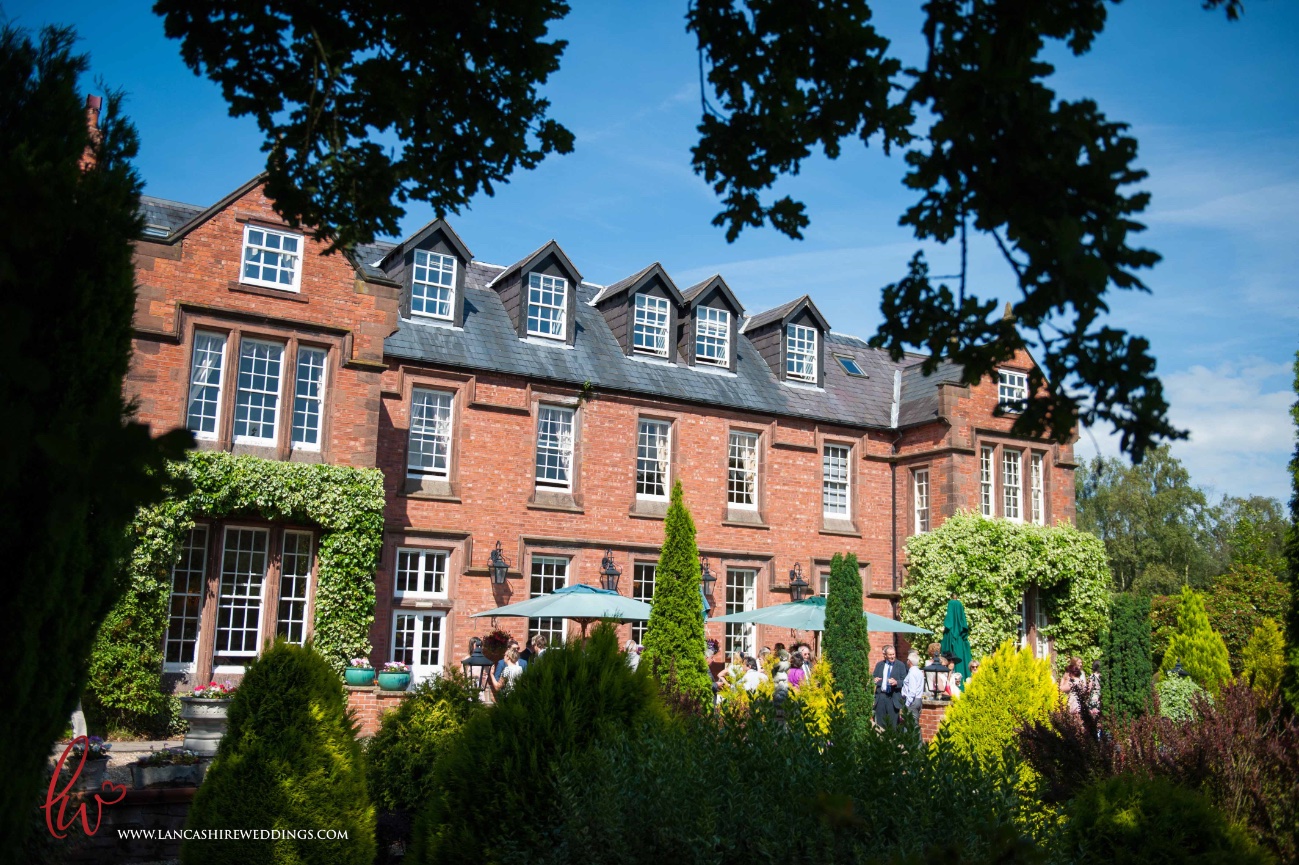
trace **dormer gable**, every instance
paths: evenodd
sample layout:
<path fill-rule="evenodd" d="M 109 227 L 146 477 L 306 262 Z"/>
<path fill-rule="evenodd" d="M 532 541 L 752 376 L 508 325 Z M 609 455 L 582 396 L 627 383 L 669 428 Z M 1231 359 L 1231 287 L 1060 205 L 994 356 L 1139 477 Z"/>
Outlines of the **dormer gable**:
<path fill-rule="evenodd" d="M 569 258 L 555 241 L 551 240 L 540 248 L 507 268 L 494 278 L 487 286 L 497 292 L 520 338 L 546 343 L 572 346 L 575 340 L 577 290 L 581 283 L 581 276 Z"/>
<path fill-rule="evenodd" d="M 779 381 L 823 388 L 825 379 L 826 335 L 831 328 L 808 295 L 795 300 L 751 317 L 746 321 L 742 331 L 767 362 Z"/>
<path fill-rule="evenodd" d="M 739 330 L 745 310 L 721 275 L 714 275 L 687 289 L 683 294 L 686 309 L 679 335 L 679 355 L 694 366 L 735 371 L 738 353 L 737 349 Z"/>
<path fill-rule="evenodd" d="M 655 262 L 635 274 L 603 288 L 591 302 L 601 312 L 625 355 L 661 359 L 670 363 L 677 360 L 677 334 L 682 309 L 685 304 L 682 294 L 660 264 Z"/>
<path fill-rule="evenodd" d="M 385 274 L 402 287 L 401 317 L 417 321 L 463 326 L 464 314 L 465 274 L 473 255 L 455 231 L 439 217 L 387 252 L 377 265 Z"/>

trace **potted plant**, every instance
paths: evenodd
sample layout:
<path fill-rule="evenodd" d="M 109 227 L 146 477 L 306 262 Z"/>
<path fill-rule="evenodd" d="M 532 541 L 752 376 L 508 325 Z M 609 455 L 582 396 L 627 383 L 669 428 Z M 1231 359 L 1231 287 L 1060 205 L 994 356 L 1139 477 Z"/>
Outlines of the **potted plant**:
<path fill-rule="evenodd" d="M 482 639 L 482 654 L 494 663 L 502 660 L 512 638 L 510 634 L 499 629 L 495 629 L 488 634 Z"/>
<path fill-rule="evenodd" d="M 68 760 L 64 765 L 64 771 L 70 771 L 79 765 L 81 766 L 77 789 L 84 791 L 100 791 L 108 763 L 112 745 L 98 736 L 88 736 L 74 740 Z"/>
<path fill-rule="evenodd" d="M 166 748 L 140 756 L 131 767 L 133 785 L 137 790 L 155 786 L 196 786 L 201 782 L 205 768 L 198 754 L 191 750 L 183 748 Z"/>
<path fill-rule="evenodd" d="M 405 691 L 409 685 L 411 679 L 410 666 L 400 662 L 386 662 L 378 673 L 377 678 L 380 689 L 387 691 Z"/>
<path fill-rule="evenodd" d="M 352 658 L 349 663 L 349 667 L 344 671 L 345 683 L 350 686 L 370 686 L 374 684 L 376 673 L 368 658 Z"/>
<path fill-rule="evenodd" d="M 235 686 L 229 683 L 218 683 L 214 681 L 207 685 L 196 687 L 190 695 L 181 697 L 182 707 L 181 715 L 188 723 L 188 728 L 182 747 L 193 751 L 201 757 L 214 756 L 226 728 L 229 703 L 235 692 Z"/>

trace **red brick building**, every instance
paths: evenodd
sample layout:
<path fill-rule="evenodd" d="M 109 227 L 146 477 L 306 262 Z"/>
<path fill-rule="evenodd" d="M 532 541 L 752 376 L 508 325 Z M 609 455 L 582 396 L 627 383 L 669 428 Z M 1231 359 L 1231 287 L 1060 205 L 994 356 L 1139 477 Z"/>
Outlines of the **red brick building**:
<path fill-rule="evenodd" d="M 436 221 L 399 244 L 379 244 L 336 255 L 280 221 L 254 181 L 209 208 L 145 198 L 146 238 L 137 249 L 136 351 L 126 388 L 156 431 L 188 425 L 202 446 L 278 459 L 379 467 L 386 477 L 385 533 L 372 637 L 376 662 L 398 657 L 427 674 L 457 663 L 490 622 L 469 615 L 572 583 L 596 584 L 607 549 L 622 572 L 620 592 L 650 599 L 670 485 L 680 479 L 697 527 L 699 548 L 716 580 L 710 601 L 718 613 L 788 601 L 791 572 L 797 570 L 820 592 L 834 552 L 857 553 L 868 610 L 892 617 L 905 571 L 903 542 L 962 508 L 1018 520 L 1047 523 L 1073 520 L 1073 447 L 1014 438 L 995 406 L 1024 395 L 1029 357 L 1017 357 L 992 381 L 965 387 L 951 366 L 923 378 L 918 355 L 895 363 L 859 339 L 835 332 L 807 295 L 755 315 L 720 275 L 684 288 L 655 263 L 607 287 L 585 282 L 576 263 L 553 241 L 507 266 L 480 263 L 447 223 Z M 166 654 L 170 670 L 197 676 L 236 671 L 275 630 L 300 639 L 311 633 L 313 527 L 232 522 L 202 524 L 188 540 L 176 576 Z M 709 635 L 746 651 L 810 636 L 773 628 L 708 625 Z M 563 622 L 502 619 L 499 624 L 522 639 L 527 629 L 564 634 Z M 505 585 L 493 585 L 486 566 L 497 542 L 511 568 Z"/>

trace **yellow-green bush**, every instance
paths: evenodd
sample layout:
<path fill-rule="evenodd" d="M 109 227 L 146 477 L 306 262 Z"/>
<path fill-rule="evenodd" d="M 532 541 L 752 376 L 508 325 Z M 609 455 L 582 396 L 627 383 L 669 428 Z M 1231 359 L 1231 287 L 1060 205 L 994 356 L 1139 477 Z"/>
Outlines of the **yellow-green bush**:
<path fill-rule="evenodd" d="M 1177 626 L 1171 637 L 1161 664 L 1161 672 L 1169 672 L 1180 662 L 1187 673 L 1211 695 L 1216 695 L 1222 686 L 1232 679 L 1228 650 L 1222 637 L 1211 627 L 1202 596 L 1188 587 L 1184 587 L 1177 607 Z"/>
<path fill-rule="evenodd" d="M 977 676 L 971 677 L 962 694 L 946 712 L 933 747 L 948 747 L 983 762 L 1002 764 L 1020 728 L 1035 721 L 1046 722 L 1051 711 L 1059 707 L 1061 696 L 1051 674 L 1050 661 L 1035 659 L 1030 649 L 1017 650 L 1009 639 L 990 656 L 983 659 Z M 1021 782 L 1030 782 L 1035 776 L 1026 763 L 1019 767 Z"/>
<path fill-rule="evenodd" d="M 1267 701 L 1278 695 L 1286 664 L 1284 636 L 1278 622 L 1266 617 L 1255 629 L 1242 653 L 1243 677 Z"/>

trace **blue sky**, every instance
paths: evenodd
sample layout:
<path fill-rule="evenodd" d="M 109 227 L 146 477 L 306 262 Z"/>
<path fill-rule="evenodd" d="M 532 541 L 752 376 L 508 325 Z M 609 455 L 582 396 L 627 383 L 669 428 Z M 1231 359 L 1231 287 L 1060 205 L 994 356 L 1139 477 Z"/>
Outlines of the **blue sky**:
<path fill-rule="evenodd" d="M 1054 85 L 1063 97 L 1093 97 L 1111 118 L 1132 124 L 1153 198 L 1140 242 L 1165 256 L 1146 279 L 1153 294 L 1113 297 L 1111 323 L 1150 338 L 1176 423 L 1190 430 L 1191 440 L 1173 445 L 1197 484 L 1217 494 L 1289 496 L 1286 462 L 1294 443 L 1286 409 L 1293 400 L 1290 369 L 1299 335 L 1299 3 L 1247 0 L 1243 21 L 1230 23 L 1191 0 L 1151 0 L 1110 7 L 1110 23 L 1092 52 L 1080 60 L 1056 50 L 1059 72 Z M 553 236 L 590 281 L 607 284 L 658 260 L 681 286 L 721 271 L 752 313 L 809 292 L 837 330 L 868 337 L 879 324 L 879 287 L 900 277 L 917 243 L 896 219 L 913 198 L 901 185 L 902 163 L 875 150 L 849 147 L 837 162 L 817 158 L 777 188 L 807 202 L 813 224 L 800 242 L 767 229 L 747 232 L 733 245 L 710 222 L 719 205 L 688 163 L 700 111 L 696 59 L 684 22 L 685 3 L 573 1 L 573 10 L 556 32 L 570 41 L 561 69 L 546 87 L 554 116 L 577 134 L 576 153 L 547 161 L 450 220 L 480 261 L 511 263 Z M 143 139 L 138 164 L 149 194 L 208 205 L 263 168 L 259 137 L 251 120 L 230 120 L 216 86 L 189 73 L 146 2 L 0 2 L 0 15 L 20 25 L 73 24 L 92 60 L 92 74 L 128 93 L 128 109 Z M 906 60 L 919 57 L 919 3 L 880 3 L 879 25 Z M 1011 274 L 988 245 L 975 245 L 971 261 L 975 283 L 984 294 L 1011 296 Z M 1082 433 L 1080 456 L 1118 453 L 1113 437 L 1099 429 Z M 930 249 L 935 274 L 955 270 L 955 250 Z M 402 227 L 411 232 L 431 216 L 428 208 L 413 207 Z"/>

